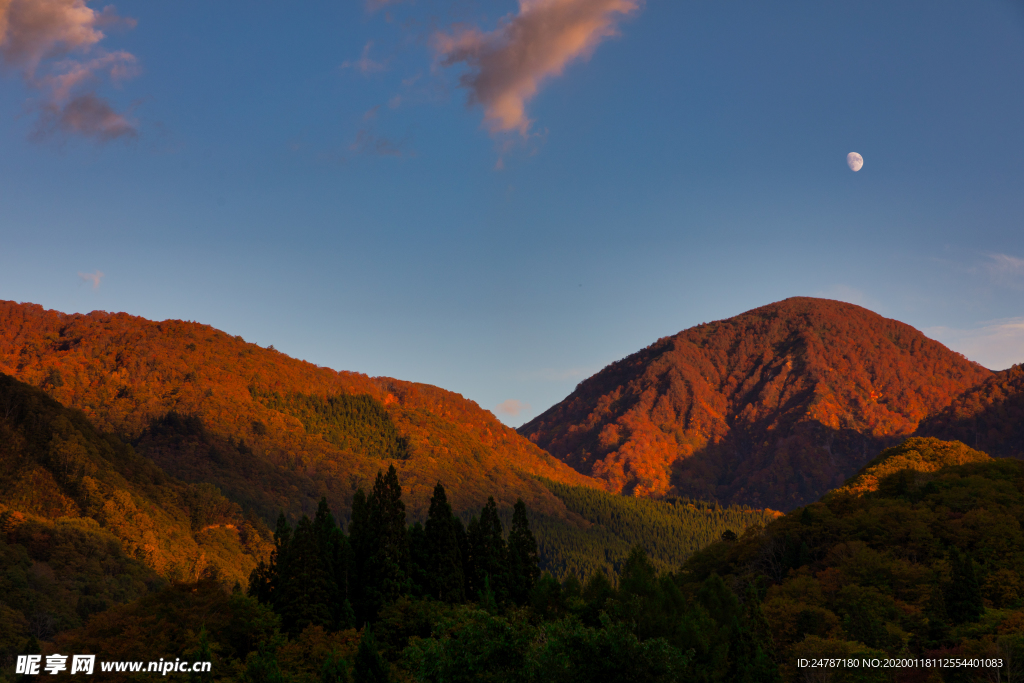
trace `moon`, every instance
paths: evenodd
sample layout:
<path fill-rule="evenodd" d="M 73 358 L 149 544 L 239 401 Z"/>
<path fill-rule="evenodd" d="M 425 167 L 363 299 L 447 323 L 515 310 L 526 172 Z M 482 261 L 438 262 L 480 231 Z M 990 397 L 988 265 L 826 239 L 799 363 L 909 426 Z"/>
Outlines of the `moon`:
<path fill-rule="evenodd" d="M 850 169 L 855 172 L 859 171 L 863 167 L 864 163 L 863 157 L 858 152 L 851 152 L 846 156 L 847 163 Z"/>

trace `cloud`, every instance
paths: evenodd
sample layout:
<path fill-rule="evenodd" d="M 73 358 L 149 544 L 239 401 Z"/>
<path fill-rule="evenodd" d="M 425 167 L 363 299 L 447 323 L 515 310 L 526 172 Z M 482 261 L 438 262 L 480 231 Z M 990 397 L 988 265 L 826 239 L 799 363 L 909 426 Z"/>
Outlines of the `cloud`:
<path fill-rule="evenodd" d="M 399 157 L 407 155 L 403 150 L 404 141 L 394 142 L 385 137 L 376 135 L 371 128 L 365 128 L 358 131 L 355 141 L 350 146 L 350 151 L 358 153 L 369 154 L 377 156 L 386 156 Z"/>
<path fill-rule="evenodd" d="M 512 417 L 517 417 L 522 412 L 530 411 L 530 404 L 514 399 L 509 399 L 499 404 L 495 407 L 495 412 Z"/>
<path fill-rule="evenodd" d="M 544 81 L 561 74 L 570 61 L 589 58 L 600 41 L 617 34 L 617 22 L 639 9 L 643 0 L 519 0 L 519 14 L 505 18 L 494 31 L 483 32 L 474 27 L 461 27 L 450 33 L 438 33 L 432 38 L 442 66 L 467 65 L 468 71 L 460 76 L 460 84 L 470 90 L 469 104 L 480 104 L 484 109 L 485 123 L 492 133 L 516 131 L 525 136 L 531 124 L 525 112 L 526 105 L 536 94 Z"/>
<path fill-rule="evenodd" d="M 1004 254 L 988 254 L 989 262 L 984 265 L 985 269 L 991 278 L 998 284 L 1017 287 L 1024 283 L 1024 259 Z"/>
<path fill-rule="evenodd" d="M 387 67 L 386 62 L 379 62 L 375 61 L 369 57 L 369 53 L 373 45 L 373 41 L 370 41 L 365 44 L 359 59 L 352 61 L 348 60 L 342 63 L 341 69 L 353 68 L 362 74 L 367 75 L 386 70 Z"/>
<path fill-rule="evenodd" d="M 1024 362 L 1024 318 L 1019 317 L 989 321 L 974 329 L 957 329 L 945 327 L 933 327 L 923 330 L 926 335 L 939 341 L 951 349 L 961 353 L 970 359 L 990 369 L 999 370 Z"/>
<path fill-rule="evenodd" d="M 99 289 L 101 279 L 105 276 L 102 272 L 97 270 L 95 273 L 88 273 L 78 272 L 79 277 L 83 282 L 91 284 L 93 289 Z"/>
<path fill-rule="evenodd" d="M 134 26 L 134 20 L 120 18 L 110 6 L 99 12 L 87 6 L 83 0 L 0 0 L 0 66 L 19 71 L 26 84 L 45 93 L 45 100 L 40 106 L 40 121 L 33 136 L 37 138 L 55 130 L 94 137 L 102 141 L 135 134 L 135 127 L 91 91 L 80 92 L 96 82 L 100 74 L 106 74 L 114 84 L 135 76 L 139 69 L 135 56 L 125 51 L 105 52 L 97 46 L 105 36 L 100 27 L 117 25 Z M 72 54 L 82 55 L 73 59 Z"/>
<path fill-rule="evenodd" d="M 113 109 L 107 102 L 90 93 L 76 97 L 63 105 L 51 103 L 45 104 L 33 135 L 33 139 L 40 139 L 48 136 L 57 131 L 97 138 L 100 141 L 108 141 L 123 137 L 137 137 L 137 130 L 134 124 Z"/>

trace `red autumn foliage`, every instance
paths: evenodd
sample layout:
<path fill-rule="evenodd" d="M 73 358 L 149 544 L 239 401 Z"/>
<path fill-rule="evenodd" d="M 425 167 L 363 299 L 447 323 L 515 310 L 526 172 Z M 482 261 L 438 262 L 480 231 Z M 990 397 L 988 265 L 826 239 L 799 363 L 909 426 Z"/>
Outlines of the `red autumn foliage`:
<path fill-rule="evenodd" d="M 996 457 L 1024 458 L 1024 365 L 1016 365 L 1006 370 L 995 373 L 983 383 L 959 396 L 947 407 L 922 423 L 919 433 L 949 440 L 959 440 Z"/>
<path fill-rule="evenodd" d="M 64 314 L 32 304 L 0 302 L 0 371 L 41 388 L 65 405 L 79 409 L 101 430 L 110 431 L 130 441 L 172 475 L 188 480 L 214 482 L 237 500 L 247 501 L 268 516 L 283 508 L 293 514 L 312 513 L 320 496 L 325 494 L 334 509 L 347 509 L 355 486 L 369 487 L 378 469 L 389 465 L 365 453 L 343 450 L 308 429 L 293 415 L 268 408 L 250 389 L 325 398 L 340 394 L 369 395 L 384 405 L 399 434 L 409 442 L 409 458 L 395 461 L 413 518 L 423 517 L 432 489 L 439 479 L 453 492 L 455 510 L 479 509 L 490 494 L 505 507 L 521 496 L 534 511 L 565 516 L 565 508 L 532 474 L 573 485 L 598 486 L 518 435 L 472 401 L 436 387 L 320 367 L 250 343 L 206 325 L 176 320 L 155 322 L 123 313 Z"/>
<path fill-rule="evenodd" d="M 989 378 L 992 373 L 904 324 L 851 304 L 798 296 L 724 320 L 701 325 L 660 340 L 583 381 L 569 397 L 519 429 L 520 433 L 579 471 L 607 481 L 612 490 L 640 496 L 679 495 L 786 510 L 814 500 L 839 485 L 882 450 L 914 432 L 925 417 L 949 405 L 957 395 Z"/>

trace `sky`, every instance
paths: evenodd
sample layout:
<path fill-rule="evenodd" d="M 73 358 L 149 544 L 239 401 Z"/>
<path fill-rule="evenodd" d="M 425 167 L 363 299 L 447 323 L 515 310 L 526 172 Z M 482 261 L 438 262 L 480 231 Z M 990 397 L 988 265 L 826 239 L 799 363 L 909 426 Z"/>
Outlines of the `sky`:
<path fill-rule="evenodd" d="M 1008 0 L 906 0 L 772 3 L 738 0 L 399 0 L 269 1 L 0 0 L 0 297 L 68 312 L 123 311 L 148 318 L 194 320 L 319 365 L 432 384 L 460 393 L 514 426 L 537 416 L 602 367 L 680 330 L 799 294 L 844 300 L 901 320 L 993 370 L 1024 360 L 1024 4 Z M 850 151 L 864 156 L 861 171 L 846 166 Z"/>

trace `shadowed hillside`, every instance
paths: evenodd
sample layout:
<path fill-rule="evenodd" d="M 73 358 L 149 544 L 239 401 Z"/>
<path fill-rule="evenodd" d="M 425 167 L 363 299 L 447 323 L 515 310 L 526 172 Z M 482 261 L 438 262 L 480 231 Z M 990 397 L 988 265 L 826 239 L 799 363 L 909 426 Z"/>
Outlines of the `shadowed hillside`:
<path fill-rule="evenodd" d="M 96 426 L 128 440 L 168 472 L 187 481 L 215 483 L 229 497 L 255 509 L 267 520 L 283 509 L 294 515 L 313 512 L 323 495 L 335 509 L 348 509 L 356 487 L 368 488 L 378 470 L 394 463 L 406 488 L 411 518 L 424 518 L 431 489 L 441 479 L 453 492 L 456 511 L 479 509 L 490 494 L 505 508 L 521 496 L 534 511 L 563 518 L 569 513 L 534 475 L 573 485 L 596 486 L 596 482 L 573 471 L 461 396 L 432 386 L 322 368 L 249 343 L 206 325 L 180 321 L 154 322 L 121 313 L 64 314 L 35 305 L 4 302 L 0 304 L 0 370 L 42 389 L 62 404 L 81 410 Z"/>
<path fill-rule="evenodd" d="M 787 510 L 813 500 L 843 482 L 884 448 L 913 433 L 924 417 L 947 406 L 961 392 L 986 380 L 992 373 L 907 326 L 851 304 L 811 298 L 792 298 L 725 320 L 697 326 L 662 340 L 608 367 L 579 385 L 569 397 L 519 429 L 520 433 L 580 471 L 606 481 L 612 490 L 640 496 L 678 495 Z"/>
<path fill-rule="evenodd" d="M 1024 458 L 1024 366 L 1016 365 L 1006 370 L 996 373 L 979 386 L 970 389 L 953 401 L 951 405 L 925 420 L 919 428 L 919 434 L 947 439 L 957 439 L 996 457 Z"/>

